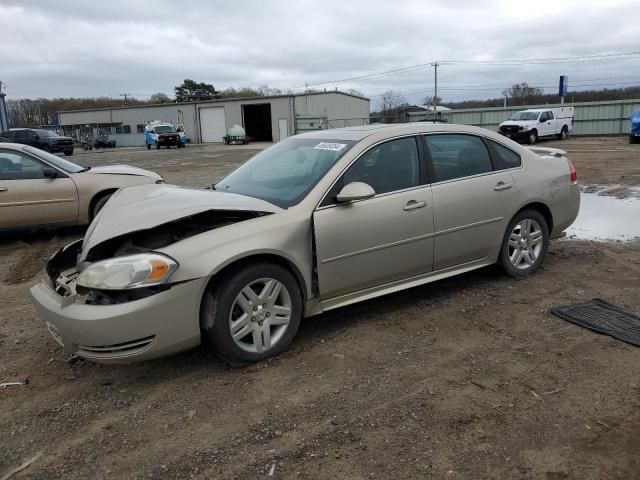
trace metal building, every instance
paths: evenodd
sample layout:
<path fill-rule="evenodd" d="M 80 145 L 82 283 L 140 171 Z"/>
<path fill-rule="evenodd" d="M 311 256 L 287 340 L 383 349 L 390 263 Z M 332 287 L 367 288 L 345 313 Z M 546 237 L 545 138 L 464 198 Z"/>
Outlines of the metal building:
<path fill-rule="evenodd" d="M 629 133 L 629 118 L 632 112 L 640 106 L 640 99 L 630 99 L 626 100 L 581 102 L 569 104 L 574 107 L 573 135 L 623 135 Z M 543 105 L 497 107 L 466 109 L 456 109 L 442 112 L 442 119 L 451 123 L 473 125 L 496 131 L 500 123 L 508 119 L 515 112 L 529 108 L 554 108 L 563 106 L 559 104 Z"/>
<path fill-rule="evenodd" d="M 144 126 L 148 121 L 159 120 L 183 125 L 192 142 L 222 142 L 227 130 L 235 124 L 243 126 L 250 137 L 257 141 L 271 141 L 276 142 L 296 133 L 304 131 L 360 125 L 369 123 L 369 99 L 341 92 L 337 91 L 288 95 L 223 99 L 208 101 L 118 107 L 99 109 L 66 111 L 58 112 L 60 124 L 66 134 L 76 138 L 86 134 L 108 134 L 121 146 L 144 145 Z"/>

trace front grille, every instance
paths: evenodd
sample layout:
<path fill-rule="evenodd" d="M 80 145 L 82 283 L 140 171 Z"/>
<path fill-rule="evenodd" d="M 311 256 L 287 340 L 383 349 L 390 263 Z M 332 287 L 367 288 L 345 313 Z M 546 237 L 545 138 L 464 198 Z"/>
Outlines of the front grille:
<path fill-rule="evenodd" d="M 500 127 L 500 131 L 504 133 L 515 133 L 519 131 L 520 129 L 520 127 L 516 125 L 510 125 L 506 126 L 502 126 Z"/>
<path fill-rule="evenodd" d="M 55 144 L 56 143 L 58 145 L 73 145 L 73 140 L 69 139 L 59 139 L 61 140 L 56 140 Z"/>
<path fill-rule="evenodd" d="M 152 344 L 156 336 L 152 335 L 147 337 L 123 343 L 110 345 L 96 346 L 86 346 L 78 345 L 77 354 L 81 356 L 99 359 L 105 359 L 121 357 L 141 353 L 149 348 Z"/>

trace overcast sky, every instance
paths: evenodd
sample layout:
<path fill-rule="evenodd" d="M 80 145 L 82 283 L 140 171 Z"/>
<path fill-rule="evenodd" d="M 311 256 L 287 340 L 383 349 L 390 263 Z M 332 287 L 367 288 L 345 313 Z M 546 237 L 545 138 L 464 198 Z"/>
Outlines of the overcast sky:
<path fill-rule="evenodd" d="M 9 98 L 107 96 L 130 93 L 142 99 L 156 91 L 173 95 L 173 87 L 186 78 L 211 83 L 217 88 L 267 85 L 285 88 L 322 84 L 319 88 L 356 88 L 377 103 L 380 94 L 389 89 L 402 93 L 410 103 L 417 103 L 433 91 L 433 68 L 428 66 L 367 79 L 338 83 L 334 81 L 441 60 L 467 60 L 482 61 L 560 57 L 640 51 L 639 0 L 537 0 L 533 3 L 513 0 L 380 1 L 326 0 L 185 2 L 173 0 L 88 2 L 83 0 L 0 0 L 0 76 Z M 439 70 L 440 95 L 446 100 L 497 97 L 504 88 L 518 81 L 547 87 L 549 93 L 557 90 L 558 75 L 569 74 L 570 86 L 586 85 L 617 87 L 640 83 L 640 57 L 635 59 L 543 65 L 443 65 Z"/>

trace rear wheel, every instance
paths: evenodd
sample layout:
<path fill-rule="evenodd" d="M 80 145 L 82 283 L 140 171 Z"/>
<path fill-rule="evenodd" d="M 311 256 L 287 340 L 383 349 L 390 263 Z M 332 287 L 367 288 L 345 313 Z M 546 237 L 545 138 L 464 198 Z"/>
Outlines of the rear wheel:
<path fill-rule="evenodd" d="M 529 134 L 528 139 L 528 143 L 530 144 L 534 144 L 536 143 L 538 139 L 538 135 L 536 130 L 532 130 Z"/>
<path fill-rule="evenodd" d="M 73 150 L 66 150 L 65 152 L 64 150 L 64 155 L 67 156 L 72 156 L 73 154 Z"/>
<path fill-rule="evenodd" d="M 290 272 L 277 264 L 267 263 L 257 263 L 232 272 L 206 292 L 201 307 L 201 325 L 203 342 L 206 347 L 212 349 L 221 357 L 233 366 L 237 366 L 260 361 L 283 352 L 288 346 L 297 332 L 302 313 L 302 295 L 296 280 Z"/>
<path fill-rule="evenodd" d="M 561 131 L 559 135 L 558 134 L 558 138 L 562 140 L 566 140 L 567 139 L 569 135 L 568 132 L 568 128 L 567 126 L 563 126 Z"/>
<path fill-rule="evenodd" d="M 521 277 L 534 272 L 539 268 L 545 256 L 549 241 L 549 228 L 546 220 L 542 214 L 535 210 L 522 210 L 512 219 L 507 228 L 501 247 L 499 258 L 499 263 L 505 272 L 512 277 Z"/>

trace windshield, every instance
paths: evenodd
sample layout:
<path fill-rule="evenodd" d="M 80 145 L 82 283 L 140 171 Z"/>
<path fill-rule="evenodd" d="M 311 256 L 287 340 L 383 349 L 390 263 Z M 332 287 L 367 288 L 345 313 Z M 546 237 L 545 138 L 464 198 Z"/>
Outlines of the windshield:
<path fill-rule="evenodd" d="M 282 208 L 288 208 L 300 202 L 333 165 L 352 147 L 355 142 L 342 140 L 328 140 L 297 138 L 289 138 L 259 153 L 215 185 L 215 190 L 237 193 L 265 200 Z"/>
<path fill-rule="evenodd" d="M 168 125 L 164 126 L 157 126 L 154 128 L 154 132 L 158 134 L 165 133 L 176 133 L 176 129 L 172 126 L 171 125 Z"/>
<path fill-rule="evenodd" d="M 63 170 L 68 173 L 76 173 L 87 170 L 89 168 L 82 167 L 74 163 L 64 159 L 55 155 L 33 147 L 29 146 L 25 146 L 23 150 L 49 163 L 54 166 Z"/>
<path fill-rule="evenodd" d="M 59 136 L 56 132 L 48 130 L 38 129 L 39 130 L 34 130 L 39 136 L 44 137 L 55 137 Z"/>
<path fill-rule="evenodd" d="M 531 112 L 521 111 L 523 112 L 518 112 L 512 115 L 510 119 L 511 120 L 535 120 L 539 117 L 539 112 Z"/>

